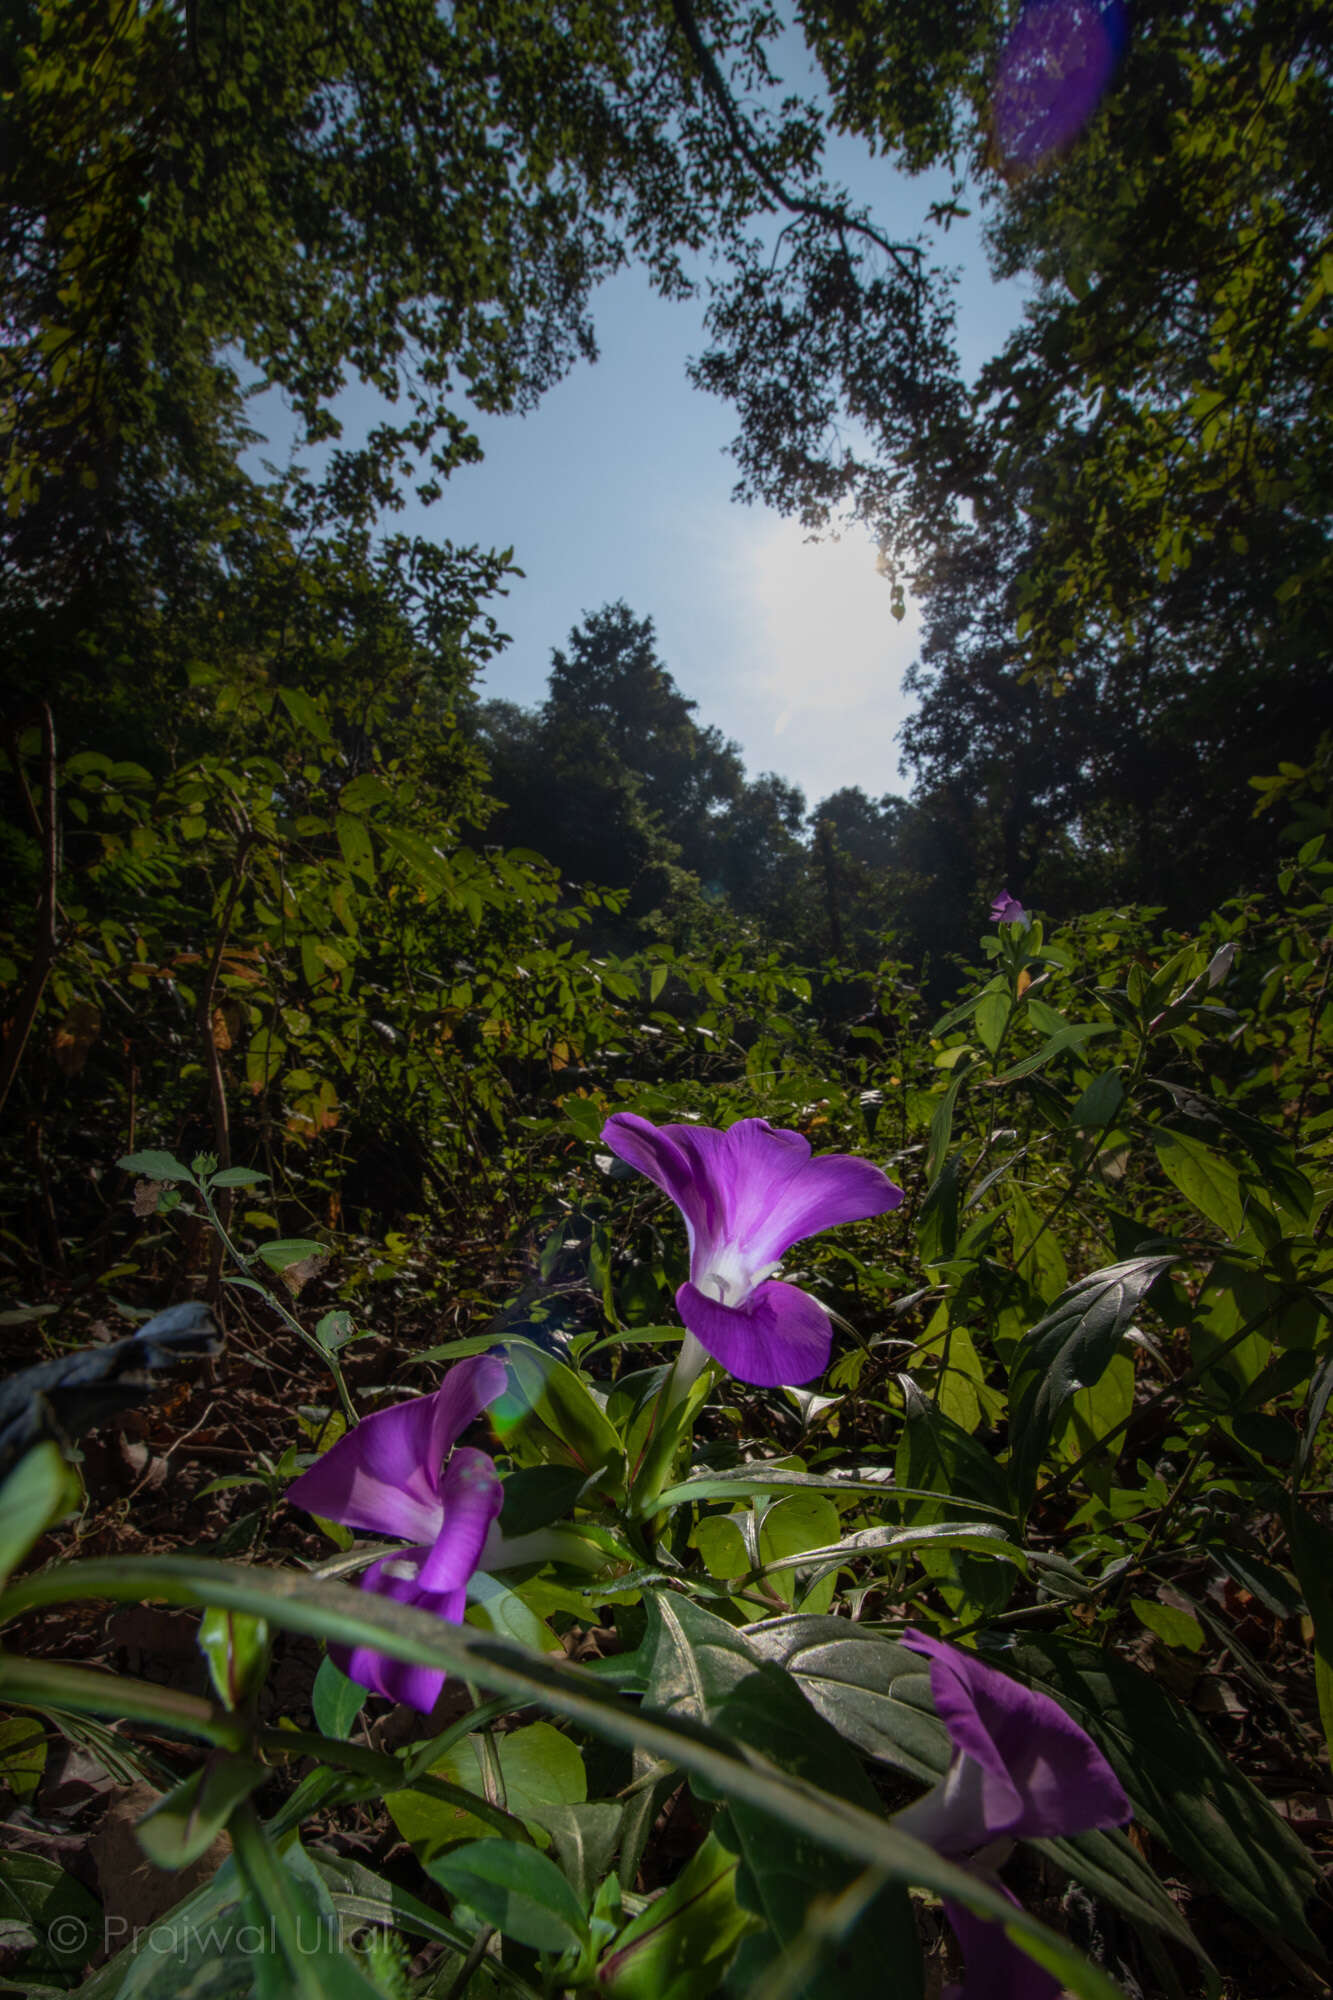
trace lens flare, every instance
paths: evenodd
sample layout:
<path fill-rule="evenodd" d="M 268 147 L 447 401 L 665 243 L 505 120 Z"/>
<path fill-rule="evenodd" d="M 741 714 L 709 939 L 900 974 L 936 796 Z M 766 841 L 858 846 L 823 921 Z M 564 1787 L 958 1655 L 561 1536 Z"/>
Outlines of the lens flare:
<path fill-rule="evenodd" d="M 1123 0 L 1108 0 L 1100 7 L 1091 0 L 1029 0 L 1004 46 L 997 70 L 992 107 L 992 127 L 996 150 L 1004 164 L 1023 169 L 1033 169 L 1071 144 L 1091 116 L 1114 75 L 1128 39 L 1128 10 Z"/>

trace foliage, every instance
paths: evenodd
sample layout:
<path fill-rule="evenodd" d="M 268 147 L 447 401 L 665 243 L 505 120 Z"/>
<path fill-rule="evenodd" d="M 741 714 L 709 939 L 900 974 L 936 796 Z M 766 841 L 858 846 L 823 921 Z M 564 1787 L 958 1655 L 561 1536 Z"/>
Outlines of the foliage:
<path fill-rule="evenodd" d="M 44 1394 L 0 1495 L 0 1782 L 14 1799 L 0 1905 L 17 1990 L 124 2000 L 175 1993 L 793 1998 L 866 1991 L 890 1964 L 905 1996 L 950 1975 L 940 1903 L 995 1922 L 1080 2000 L 1127 1990 L 1173 1999 L 1306 1991 L 1322 1976 L 1329 1912 L 1302 1812 L 1333 1744 L 1330 1476 L 1330 835 L 1319 663 L 1327 619 L 1327 29 L 1325 0 L 1193 11 L 1149 4 L 1078 144 L 1019 163 L 988 96 L 1012 9 L 805 1 L 800 15 L 842 123 L 918 166 L 965 161 L 992 199 L 997 254 L 1038 281 L 1030 316 L 966 404 L 937 276 L 824 183 L 819 108 L 771 87 L 778 16 L 760 4 L 426 6 L 59 8 L 33 0 L 5 25 L 4 393 L 9 441 L 0 641 L 17 704 L 7 732 L 2 929 L 5 1345 L 51 1370 L 188 1294 L 205 1294 L 228 1340 L 214 1374 L 79 1454 Z M 434 486 L 474 452 L 471 411 L 525 408 L 591 340 L 590 291 L 632 253 L 670 296 L 716 272 L 701 380 L 736 402 L 742 487 L 821 522 L 850 507 L 878 526 L 892 589 L 913 573 L 928 601 L 911 801 L 837 790 L 814 809 L 773 773 L 752 783 L 658 658 L 652 622 L 611 604 L 570 635 L 540 715 L 473 702 L 510 556 L 382 533 L 404 480 Z M 835 1361 L 817 1385 L 759 1390 L 681 1354 L 674 1297 L 690 1266 L 679 1214 L 601 1144 L 613 1112 L 723 1126 L 750 1116 L 890 1169 L 906 1205 L 795 1247 L 785 1272 L 834 1316 Z M 284 1502 L 297 1474 L 369 1416 L 484 1351 L 506 1365 L 489 1441 L 505 1485 L 500 1540 L 458 1626 L 354 1580 L 382 1551 Z M 1135 1807 L 1132 1837 L 1098 1827 L 964 1868 L 895 1821 L 952 1756 L 909 1626 L 949 1638 L 1056 1701 L 1094 1740 Z M 157 1946 L 86 1968 L 100 1908 L 40 1817 L 66 1740 L 114 1786 L 149 1786 L 138 1845 L 182 1889 Z M 248 469 L 245 375 L 290 399 L 304 441 L 339 446 L 333 403 L 349 369 L 386 400 L 370 439 L 284 473 Z M 201 1660 L 110 1672 L 98 1602 L 184 1607 Z M 434 1716 L 383 1712 L 323 1649 L 332 1642 L 450 1675 Z M 1010 910 L 975 958 L 974 919 L 1001 885 L 1050 916 Z"/>
<path fill-rule="evenodd" d="M 1233 902 L 1195 937 L 1158 939 L 1134 916 L 1104 909 L 1054 932 L 1010 922 L 984 943 L 989 964 L 938 1022 L 866 1023 L 843 1055 L 815 1044 L 812 1016 L 777 1012 L 747 1050 L 725 1035 L 712 1068 L 645 1031 L 674 1018 L 624 969 L 623 1006 L 585 1080 L 521 1123 L 546 1164 L 526 1182 L 531 1214 L 558 1218 L 533 1286 L 498 1334 L 518 1397 L 493 1446 L 514 1498 L 509 1530 L 539 1535 L 525 1564 L 486 1584 L 462 1630 L 294 1569 L 279 1541 L 250 1569 L 173 1557 L 45 1565 L 11 1584 L 8 1616 L 79 1593 L 152 1594 L 376 1648 L 457 1671 L 496 1699 L 388 1754 L 358 1741 L 356 1711 L 316 1692 L 317 1738 L 299 1707 L 276 1729 L 235 1708 L 10 1654 L 2 1671 L 18 1717 L 62 1707 L 180 1726 L 215 1748 L 185 1776 L 178 1814 L 203 1833 L 226 1818 L 236 1845 L 235 1879 L 214 1893 L 276 1913 L 272 1949 L 291 1971 L 287 1906 L 409 1913 L 408 1931 L 438 1940 L 445 1985 L 468 1956 L 505 1990 L 649 1990 L 648 1948 L 712 1991 L 733 1954 L 742 1991 L 780 1938 L 812 1994 L 868 1949 L 911 1951 L 908 1906 L 866 1899 L 883 1874 L 986 1906 L 984 1885 L 898 1839 L 881 1815 L 943 1762 L 920 1667 L 893 1644 L 906 1622 L 983 1640 L 1090 1729 L 1131 1794 L 1150 1859 L 1189 1879 L 1200 1921 L 1213 1895 L 1269 1943 L 1317 1956 L 1320 1920 L 1305 1852 L 1181 1694 L 1204 1647 L 1239 1700 L 1282 1723 L 1293 1784 L 1330 1733 L 1323 1571 L 1329 1304 L 1322 1235 L 1331 1181 L 1328 1114 L 1311 1114 L 1330 1078 L 1326 945 L 1333 871 L 1314 832 L 1272 901 Z M 670 1458 L 648 1449 L 662 1373 L 635 1356 L 666 1353 L 684 1244 L 660 1197 L 596 1149 L 603 1112 L 623 1105 L 654 1117 L 761 1112 L 828 1147 L 873 1153 L 908 1186 L 908 1210 L 804 1245 L 800 1274 L 850 1329 L 818 1394 L 716 1384 L 691 1402 Z M 1215 1990 L 1200 1936 L 1121 1836 L 1061 1842 L 1030 1865 L 1070 1873 L 1119 1918 L 1103 1962 L 1155 1992 Z M 309 1813 L 385 1796 L 425 1868 L 413 1890 L 362 1875 L 351 1894 L 337 1848 L 288 1844 Z M 442 850 L 430 884 L 396 852 L 409 831 L 386 801 L 363 814 L 388 908 L 406 902 L 400 951 L 468 892 L 482 896 L 477 953 L 496 919 L 479 886 Z M 667 1895 L 654 1930 L 636 1882 L 651 1821 L 683 1771 L 715 1840 L 696 1857 L 702 1902 Z M 246 1173 L 154 1154 L 130 1159 L 172 1230 L 210 1216 Z M 306 1337 L 334 1373 L 370 1302 L 344 1251 L 332 1317 Z M 241 1232 L 229 1295 L 252 1298 L 314 1243 L 247 1243 Z M 597 1625 L 615 1630 L 601 1674 L 541 1662 L 541 1650 Z M 1014 1918 L 1077 1995 L 1109 1992 L 1075 1952 Z M 31 1535 L 71 1498 L 34 1457 L 25 1506 Z M 800 1920 L 777 1823 L 813 1838 Z M 296 1789 L 272 1790 L 271 1766 L 317 1748 L 321 1769 Z M 489 1738 L 495 1716 L 535 1705 L 558 1719 Z M 292 1419 L 286 1465 L 308 1462 L 309 1432 Z M 848 1769 L 811 1746 L 821 1714 Z M 667 985 L 690 1010 L 681 962 L 661 959 Z M 95 1991 L 138 1991 L 127 1959 Z M 159 1859 L 173 1823 L 163 1808 L 149 1824 Z M 202 1770 L 217 1819 L 195 1819 Z M 529 923 L 552 908 L 531 876 Z M 440 1354 L 495 1346 L 495 1327 Z M 376 1978 L 374 1953 L 335 1976 Z M 368 1406 L 339 1374 L 348 1415 Z M 356 954 L 353 993 L 375 976 Z"/>

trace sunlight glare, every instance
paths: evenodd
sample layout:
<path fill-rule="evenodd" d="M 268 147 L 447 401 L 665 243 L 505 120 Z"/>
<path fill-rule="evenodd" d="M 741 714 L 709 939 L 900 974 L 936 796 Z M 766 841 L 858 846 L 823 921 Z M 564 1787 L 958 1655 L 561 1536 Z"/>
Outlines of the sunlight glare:
<path fill-rule="evenodd" d="M 846 784 L 861 784 L 873 795 L 898 785 L 895 734 L 909 709 L 901 693 L 901 677 L 919 648 L 919 615 L 910 597 L 902 621 L 892 618 L 890 585 L 876 570 L 874 545 L 863 529 L 849 531 L 839 541 L 808 542 L 796 521 L 769 521 L 747 550 L 746 594 L 751 603 L 753 650 L 746 677 L 748 695 L 767 716 L 767 735 L 778 740 L 764 749 L 780 769 L 791 765 L 814 796 Z"/>

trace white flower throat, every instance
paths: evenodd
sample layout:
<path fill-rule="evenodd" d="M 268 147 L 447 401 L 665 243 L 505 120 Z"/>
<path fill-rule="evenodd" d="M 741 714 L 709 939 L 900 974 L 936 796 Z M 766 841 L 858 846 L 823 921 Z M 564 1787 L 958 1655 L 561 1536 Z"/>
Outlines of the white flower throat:
<path fill-rule="evenodd" d="M 779 1268 L 776 1261 L 754 1270 L 746 1263 L 739 1245 L 725 1243 L 718 1246 L 707 1268 L 696 1281 L 697 1289 L 705 1296 L 732 1308 L 742 1305 L 752 1292 Z"/>

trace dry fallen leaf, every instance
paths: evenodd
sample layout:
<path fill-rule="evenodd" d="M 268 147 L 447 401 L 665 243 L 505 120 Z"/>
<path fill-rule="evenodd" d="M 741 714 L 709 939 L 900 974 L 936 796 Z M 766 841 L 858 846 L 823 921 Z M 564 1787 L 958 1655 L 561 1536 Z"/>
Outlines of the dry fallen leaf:
<path fill-rule="evenodd" d="M 53 1042 L 53 1053 L 58 1067 L 65 1076 L 71 1077 L 79 1072 L 85 1064 L 88 1053 L 99 1034 L 102 1020 L 101 1011 L 91 1001 L 75 998 L 56 1029 Z"/>

